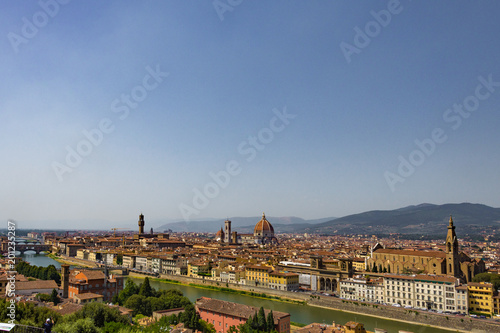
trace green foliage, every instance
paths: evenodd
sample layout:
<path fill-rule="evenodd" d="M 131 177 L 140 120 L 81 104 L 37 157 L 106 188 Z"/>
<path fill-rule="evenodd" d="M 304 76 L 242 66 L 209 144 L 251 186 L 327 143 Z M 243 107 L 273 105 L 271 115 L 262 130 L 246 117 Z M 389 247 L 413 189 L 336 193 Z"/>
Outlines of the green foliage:
<path fill-rule="evenodd" d="M 113 333 L 117 332 L 121 330 L 124 331 L 130 328 L 130 325 L 122 323 L 114 322 L 107 322 L 101 330 L 101 333 Z"/>
<path fill-rule="evenodd" d="M 500 289 L 500 276 L 499 274 L 491 273 L 482 273 L 475 275 L 473 279 L 473 282 L 488 282 L 493 284 L 494 290 L 496 290 Z"/>
<path fill-rule="evenodd" d="M 265 314 L 263 307 L 260 307 L 260 308 L 257 315 L 257 319 L 258 327 L 261 328 L 262 328 L 267 331 L 267 324 Z"/>
<path fill-rule="evenodd" d="M 136 294 L 139 292 L 139 288 L 131 279 L 127 279 L 124 289 L 119 293 L 117 301 L 120 305 L 123 305 L 127 299 L 131 296 Z"/>
<path fill-rule="evenodd" d="M 305 327 L 306 325 L 306 324 L 295 322 L 290 322 L 290 325 L 298 327 Z"/>
<path fill-rule="evenodd" d="M 51 296 L 52 295 L 41 293 L 40 293 L 37 295 L 39 300 L 43 302 L 50 302 Z"/>
<path fill-rule="evenodd" d="M 51 295 L 49 297 L 49 301 L 54 303 L 54 305 L 58 305 L 56 304 L 60 303 L 60 299 L 57 291 L 55 290 L 57 289 L 53 289 Z"/>
<path fill-rule="evenodd" d="M 142 296 L 147 297 L 155 296 L 156 294 L 155 290 L 151 287 L 149 279 L 149 277 L 146 277 L 144 281 L 140 286 L 139 289 L 138 294 Z"/>
<path fill-rule="evenodd" d="M 59 321 L 61 317 L 60 315 L 51 309 L 46 307 L 38 307 L 31 303 L 16 303 L 16 322 L 21 324 L 39 327 L 41 327 L 47 318 L 53 318 L 55 322 Z M 8 307 L 11 303 L 6 299 L 0 298 L 0 322 L 6 322 L 10 320 L 10 317 L 6 317 L 10 310 Z"/>
<path fill-rule="evenodd" d="M 269 331 L 273 330 L 275 326 L 274 323 L 274 316 L 272 310 L 268 313 L 266 324 L 266 330 Z"/>
<path fill-rule="evenodd" d="M 118 254 L 116 258 L 116 261 L 117 265 L 122 265 L 123 263 L 123 256 L 122 254 Z"/>
<path fill-rule="evenodd" d="M 82 318 L 72 322 L 65 322 L 54 326 L 53 331 L 59 333 L 99 333 L 100 331 L 98 327 L 94 323 L 91 318 Z"/>
<path fill-rule="evenodd" d="M 43 280 L 54 280 L 59 285 L 61 281 L 60 279 L 60 275 L 54 265 L 49 265 L 48 267 L 36 266 L 31 266 L 28 262 L 22 261 L 16 265 L 16 271 L 21 274 L 27 277 L 32 277 L 37 278 Z"/>
<path fill-rule="evenodd" d="M 267 320 L 266 321 L 265 313 L 263 307 L 261 307 L 258 312 L 248 318 L 247 322 L 238 326 L 239 333 L 246 333 L 269 332 L 275 332 L 274 327 L 274 321 L 272 311 L 268 314 Z"/>
<path fill-rule="evenodd" d="M 203 332 L 204 333 L 216 333 L 216 330 L 213 324 L 209 323 L 206 322 L 200 319 L 198 323 L 199 323 L 199 330 Z M 232 327 L 234 327 L 233 325 Z"/>
<path fill-rule="evenodd" d="M 187 327 L 192 329 L 196 329 L 200 328 L 199 325 L 199 320 L 200 320 L 199 316 L 196 312 L 194 305 L 190 303 L 190 304 L 186 305 L 185 307 L 185 311 L 179 315 L 179 321 L 183 323 Z"/>
<path fill-rule="evenodd" d="M 133 310 L 133 316 L 136 316 L 137 314 L 141 314 L 145 316 L 151 316 L 152 314 L 151 304 L 149 300 L 145 297 L 141 295 L 131 295 L 126 301 L 124 305 L 125 307 L 130 309 Z"/>
<path fill-rule="evenodd" d="M 90 318 L 95 326 L 100 328 L 104 327 L 106 323 L 110 322 L 114 322 L 126 324 L 129 322 L 127 317 L 120 314 L 119 310 L 116 308 L 111 308 L 103 303 L 97 302 L 92 302 L 87 304 L 80 310 L 68 316 L 64 316 L 64 322 L 69 323 L 75 322 L 80 319 Z"/>

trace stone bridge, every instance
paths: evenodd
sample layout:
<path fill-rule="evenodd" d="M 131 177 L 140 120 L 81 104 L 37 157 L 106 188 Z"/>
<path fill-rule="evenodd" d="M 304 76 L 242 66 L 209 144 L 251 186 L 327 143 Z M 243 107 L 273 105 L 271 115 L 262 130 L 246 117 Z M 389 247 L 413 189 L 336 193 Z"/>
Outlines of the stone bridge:
<path fill-rule="evenodd" d="M 51 245 L 37 244 L 23 244 L 17 243 L 19 244 L 16 244 L 15 250 L 20 252 L 22 256 L 26 251 L 34 251 L 37 253 L 35 254 L 40 254 L 42 252 L 50 252 L 52 247 Z"/>

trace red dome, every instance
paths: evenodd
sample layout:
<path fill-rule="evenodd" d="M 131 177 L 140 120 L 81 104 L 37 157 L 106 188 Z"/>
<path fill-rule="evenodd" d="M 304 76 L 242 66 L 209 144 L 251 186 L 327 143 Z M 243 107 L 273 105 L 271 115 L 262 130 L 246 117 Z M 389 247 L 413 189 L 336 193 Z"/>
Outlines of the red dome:
<path fill-rule="evenodd" d="M 254 229 L 254 234 L 267 234 L 271 233 L 274 234 L 274 229 L 270 222 L 265 218 L 265 214 L 263 214 L 262 218 L 256 225 Z"/>

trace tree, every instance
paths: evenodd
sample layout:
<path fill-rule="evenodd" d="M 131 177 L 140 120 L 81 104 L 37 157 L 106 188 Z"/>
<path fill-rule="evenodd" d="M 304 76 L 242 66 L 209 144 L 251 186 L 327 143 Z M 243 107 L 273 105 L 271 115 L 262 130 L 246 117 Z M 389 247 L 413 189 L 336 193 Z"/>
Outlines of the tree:
<path fill-rule="evenodd" d="M 125 302 L 129 297 L 138 293 L 139 289 L 135 283 L 130 279 L 127 279 L 124 289 L 119 293 L 118 300 L 119 305 L 123 305 Z"/>
<path fill-rule="evenodd" d="M 51 294 L 49 300 L 55 304 L 53 305 L 57 305 L 60 301 L 58 293 L 56 290 L 57 289 L 53 289 Z"/>
<path fill-rule="evenodd" d="M 216 331 L 214 325 L 210 323 L 205 322 L 205 321 L 201 319 L 199 320 L 199 324 L 200 330 L 204 333 L 216 333 Z"/>
<path fill-rule="evenodd" d="M 475 275 L 473 279 L 473 282 L 488 282 L 493 284 L 494 290 L 498 290 L 500 287 L 500 276 L 499 274 L 491 273 L 482 273 Z"/>
<path fill-rule="evenodd" d="M 141 295 L 131 295 L 126 301 L 124 305 L 125 307 L 130 309 L 133 310 L 133 316 L 137 316 L 135 315 L 140 314 L 147 316 L 150 316 L 152 313 L 151 305 L 148 299 L 145 297 Z"/>
<path fill-rule="evenodd" d="M 377 273 L 378 273 L 378 270 L 376 264 L 374 264 L 372 272 Z"/>
<path fill-rule="evenodd" d="M 265 314 L 263 307 L 260 307 L 260 308 L 257 315 L 258 329 L 261 331 L 266 331 L 267 325 Z"/>
<path fill-rule="evenodd" d="M 149 279 L 149 277 L 146 277 L 143 283 L 140 285 L 138 294 L 145 297 L 155 296 L 155 290 L 151 287 Z"/>
<path fill-rule="evenodd" d="M 82 309 L 68 316 L 64 316 L 64 322 L 75 322 L 80 319 L 90 318 L 95 326 L 100 328 L 105 326 L 106 323 L 111 322 L 116 322 L 126 324 L 128 323 L 128 318 L 122 315 L 117 308 L 111 308 L 105 304 L 98 302 L 92 302 L 85 305 Z M 59 332 L 55 330 L 53 331 Z"/>
<path fill-rule="evenodd" d="M 274 316 L 272 310 L 268 313 L 267 320 L 267 331 L 271 331 L 275 329 L 274 320 Z"/>
<path fill-rule="evenodd" d="M 88 318 L 82 318 L 72 322 L 66 322 L 59 324 L 54 327 L 54 331 L 60 333 L 99 333 L 100 331 L 98 327 L 93 323 L 92 319 Z"/>

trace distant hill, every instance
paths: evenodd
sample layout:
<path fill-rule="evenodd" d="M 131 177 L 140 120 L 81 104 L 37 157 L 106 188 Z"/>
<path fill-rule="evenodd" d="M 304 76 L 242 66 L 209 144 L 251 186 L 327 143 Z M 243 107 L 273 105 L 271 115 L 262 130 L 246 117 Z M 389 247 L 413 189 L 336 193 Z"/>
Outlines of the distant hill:
<path fill-rule="evenodd" d="M 170 229 L 174 232 L 217 232 L 221 227 L 224 228 L 224 221 L 227 219 L 215 219 L 217 220 L 197 221 L 184 221 L 168 223 L 155 228 L 155 230 L 162 231 Z M 297 228 L 304 228 L 315 224 L 333 220 L 333 217 L 311 220 L 306 220 L 296 217 L 272 217 L 266 216 L 266 219 L 272 224 L 275 229 L 275 232 L 291 232 Z M 262 217 L 232 217 L 230 218 L 232 230 L 241 233 L 253 233 L 253 228 Z"/>
<path fill-rule="evenodd" d="M 425 203 L 418 205 L 405 207 L 400 209 L 383 211 L 377 210 L 347 216 L 310 226 L 303 227 L 295 229 L 296 232 L 303 232 L 329 234 L 362 233 L 373 234 L 401 233 L 406 234 L 419 234 L 446 233 L 446 226 L 448 223 L 450 215 L 453 215 L 454 224 L 458 227 L 484 226 L 500 226 L 500 208 L 493 208 L 485 205 L 466 203 L 437 205 Z"/>

